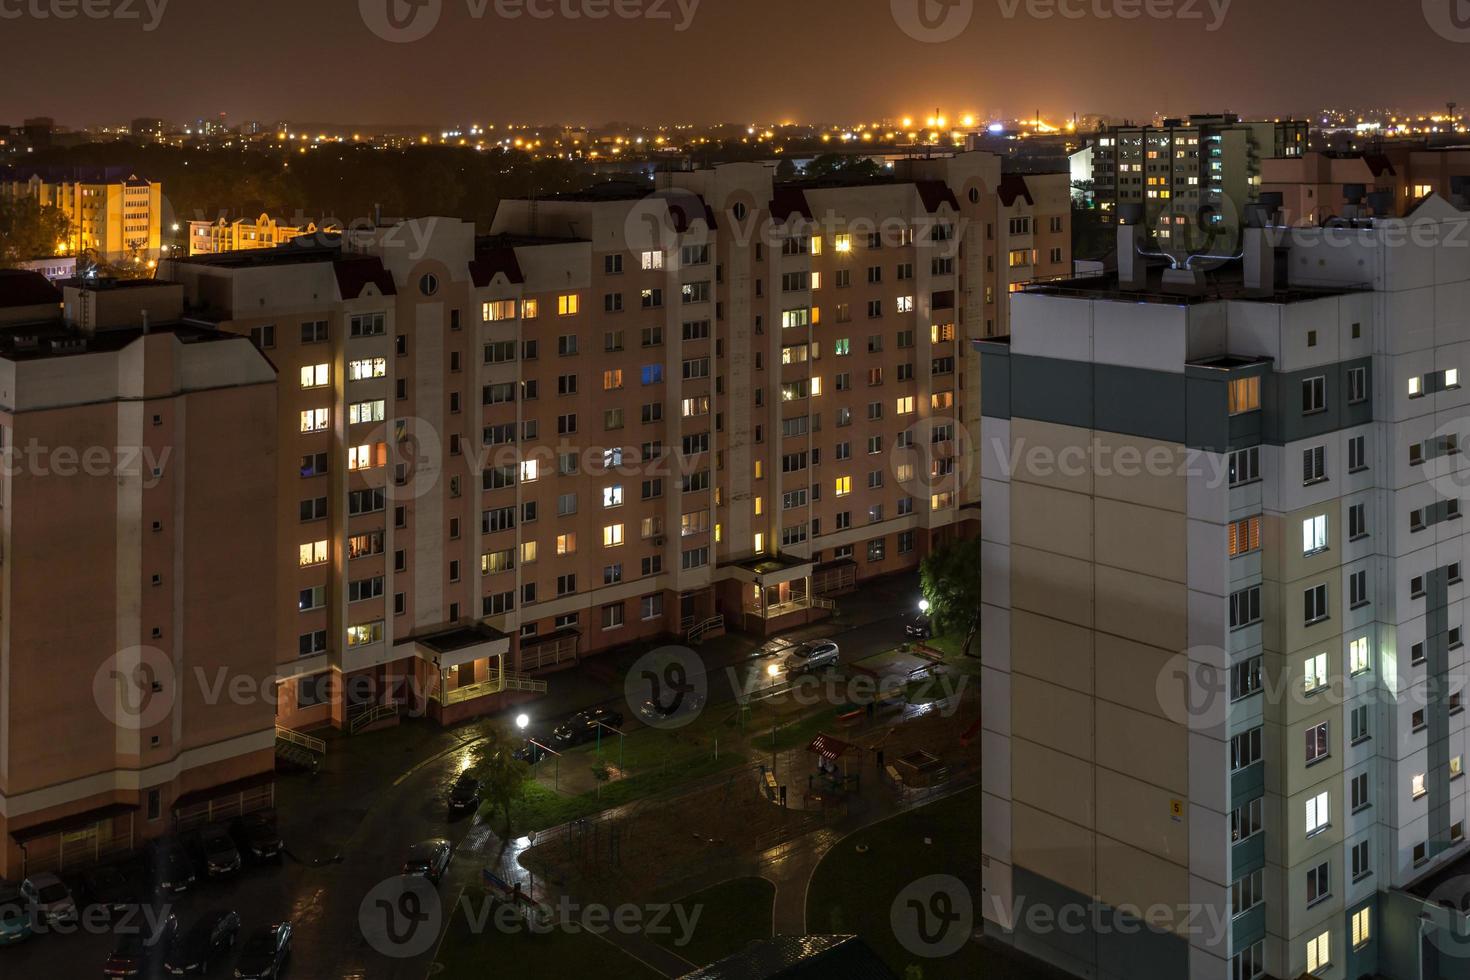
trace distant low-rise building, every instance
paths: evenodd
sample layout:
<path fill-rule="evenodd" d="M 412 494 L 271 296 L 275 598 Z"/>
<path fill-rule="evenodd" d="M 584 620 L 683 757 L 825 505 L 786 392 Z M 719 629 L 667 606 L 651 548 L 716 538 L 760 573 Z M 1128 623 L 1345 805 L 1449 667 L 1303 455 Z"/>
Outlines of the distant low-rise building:
<path fill-rule="evenodd" d="M 314 235 L 324 229 L 315 221 L 299 219 L 293 223 L 273 218 L 264 212 L 253 218 L 222 216 L 213 221 L 189 221 L 188 246 L 189 256 L 274 247 L 304 235 Z M 336 229 L 336 223 L 323 221 L 322 225 L 329 229 Z"/>
<path fill-rule="evenodd" d="M 57 243 L 57 254 L 95 253 L 101 261 L 113 264 L 147 265 L 156 261 L 160 254 L 163 199 L 161 184 L 123 171 L 110 170 L 90 172 L 53 171 L 15 171 L 0 175 L 0 199 L 33 199 L 42 205 L 59 208 L 71 223 L 67 240 Z"/>

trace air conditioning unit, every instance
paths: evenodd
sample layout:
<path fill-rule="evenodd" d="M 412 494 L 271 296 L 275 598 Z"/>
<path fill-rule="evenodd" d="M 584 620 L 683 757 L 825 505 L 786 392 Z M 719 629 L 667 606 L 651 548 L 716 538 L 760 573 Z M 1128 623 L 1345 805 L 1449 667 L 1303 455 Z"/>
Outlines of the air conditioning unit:
<path fill-rule="evenodd" d="M 665 542 L 664 537 L 660 536 L 652 539 L 652 542 L 655 547 L 660 547 L 664 546 Z"/>

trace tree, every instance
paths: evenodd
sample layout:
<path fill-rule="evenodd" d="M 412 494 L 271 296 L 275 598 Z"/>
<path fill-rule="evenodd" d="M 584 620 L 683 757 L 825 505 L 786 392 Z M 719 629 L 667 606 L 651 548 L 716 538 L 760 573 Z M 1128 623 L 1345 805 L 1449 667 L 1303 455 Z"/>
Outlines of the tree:
<path fill-rule="evenodd" d="M 929 615 L 937 633 L 965 629 L 964 655 L 969 656 L 972 642 L 980 624 L 981 542 L 977 537 L 950 542 L 928 555 L 921 564 L 921 591 L 929 603 Z"/>
<path fill-rule="evenodd" d="M 471 768 L 475 776 L 481 781 L 482 795 L 491 812 L 500 812 L 504 818 L 504 831 L 501 835 L 502 853 L 512 836 L 512 808 L 524 796 L 529 769 L 527 764 L 513 758 L 511 751 L 498 734 L 491 734 L 478 748 Z"/>
<path fill-rule="evenodd" d="M 816 156 L 804 168 L 803 173 L 808 178 L 818 178 L 828 176 L 874 177 L 882 174 L 883 168 L 871 158 L 828 153 Z"/>
<path fill-rule="evenodd" d="M 0 199 L 0 268 L 12 268 L 27 260 L 56 255 L 68 238 L 71 224 L 62 211 L 54 206 L 44 206 L 32 198 Z"/>
<path fill-rule="evenodd" d="M 780 160 L 777 166 L 776 171 L 776 179 L 782 181 L 793 180 L 797 175 L 797 169 L 795 164 L 790 158 Z"/>

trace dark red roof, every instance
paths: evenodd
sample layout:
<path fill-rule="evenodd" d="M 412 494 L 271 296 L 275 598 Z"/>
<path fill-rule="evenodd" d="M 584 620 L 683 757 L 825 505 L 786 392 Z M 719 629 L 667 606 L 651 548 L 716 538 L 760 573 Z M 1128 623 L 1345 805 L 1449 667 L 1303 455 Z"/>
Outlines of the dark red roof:
<path fill-rule="evenodd" d="M 359 298 L 368 284 L 376 285 L 383 295 L 396 295 L 396 288 L 391 276 L 383 266 L 380 258 L 369 256 L 352 256 L 339 259 L 333 263 L 341 297 L 346 300 Z"/>
<path fill-rule="evenodd" d="M 1363 159 L 1375 177 L 1380 177 L 1385 175 L 1396 176 L 1396 172 L 1389 158 L 1382 154 L 1364 154 Z"/>
<path fill-rule="evenodd" d="M 476 288 L 483 288 L 489 285 L 497 273 L 503 273 L 511 283 L 524 284 L 524 275 L 513 247 L 503 246 L 480 251 L 469 265 L 469 272 Z"/>
<path fill-rule="evenodd" d="M 955 211 L 959 211 L 959 204 L 948 184 L 942 181 L 923 180 L 914 182 L 927 213 L 935 213 L 941 204 L 948 203 Z"/>
<path fill-rule="evenodd" d="M 1004 174 L 997 190 L 998 195 L 1003 205 L 1008 207 L 1013 205 L 1018 198 L 1024 197 L 1027 204 L 1034 205 L 1034 201 L 1025 180 L 1022 174 Z"/>
<path fill-rule="evenodd" d="M 774 222 L 781 223 L 787 221 L 794 213 L 809 220 L 813 218 L 811 207 L 804 190 L 799 187 L 778 185 L 774 191 L 774 195 L 769 207 Z"/>
<path fill-rule="evenodd" d="M 59 305 L 63 299 L 61 292 L 40 273 L 28 270 L 9 269 L 0 271 L 0 307 L 7 308 L 43 305 Z"/>

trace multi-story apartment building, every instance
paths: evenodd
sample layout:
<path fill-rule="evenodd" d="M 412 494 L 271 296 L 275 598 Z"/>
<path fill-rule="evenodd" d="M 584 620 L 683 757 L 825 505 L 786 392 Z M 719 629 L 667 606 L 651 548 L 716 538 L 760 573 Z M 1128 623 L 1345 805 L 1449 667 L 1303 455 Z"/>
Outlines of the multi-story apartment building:
<path fill-rule="evenodd" d="M 1370 153 L 1308 153 L 1298 158 L 1268 159 L 1262 161 L 1261 199 L 1280 209 L 1280 221 L 1287 224 L 1308 225 L 1367 216 L 1404 216 L 1429 195 L 1435 195 L 1461 206 L 1470 201 L 1470 151 L 1465 148 L 1429 148 L 1420 143 L 1387 143 Z"/>
<path fill-rule="evenodd" d="M 1100 131 L 1093 145 L 1093 195 L 1105 221 L 1146 225 L 1161 249 L 1188 249 L 1208 242 L 1212 231 L 1232 238 L 1247 204 L 1256 198 L 1261 180 L 1262 157 L 1297 157 L 1306 151 L 1309 129 L 1307 121 L 1242 121 L 1232 113 L 1163 120 L 1161 126 L 1119 126 Z"/>
<path fill-rule="evenodd" d="M 188 255 L 210 254 L 276 247 L 302 235 L 314 235 L 322 230 L 314 221 L 305 220 L 290 224 L 271 218 L 266 212 L 252 218 L 242 217 L 232 219 L 224 215 L 214 221 L 190 221 L 188 225 Z"/>
<path fill-rule="evenodd" d="M 0 875 L 13 880 L 31 872 L 82 865 L 189 824 L 202 814 L 269 804 L 274 763 L 274 618 L 260 615 L 274 596 L 275 372 L 255 348 L 240 338 L 182 324 L 180 287 L 143 280 L 66 288 L 66 322 L 61 315 L 62 295 L 36 273 L 0 273 L 0 439 L 5 461 L 0 478 Z"/>
<path fill-rule="evenodd" d="M 1059 231 L 1032 179 L 1002 178 L 996 157 L 967 154 L 899 164 L 892 177 L 851 183 L 781 184 L 759 163 L 663 175 L 658 189 L 612 184 L 593 192 L 503 203 L 490 236 L 477 240 L 469 223 L 436 217 L 386 227 L 354 246 L 295 246 L 166 262 L 164 274 L 185 283 L 192 318 L 253 337 L 280 370 L 276 602 L 284 725 L 363 724 L 405 703 L 446 719 L 491 710 L 544 684 L 541 675 L 619 644 L 727 625 L 769 631 L 826 614 L 824 596 L 871 576 L 913 567 L 925 552 L 975 518 L 974 445 L 969 433 L 980 408 L 968 338 L 994 332 L 1015 277 L 1058 274 L 1070 264 L 1065 216 Z M 1008 264 L 998 243 L 1034 250 L 1029 266 Z M 1000 227 L 1022 215 L 1044 225 Z"/>
<path fill-rule="evenodd" d="M 131 174 L 108 172 L 85 174 L 60 171 L 43 173 L 19 171 L 0 177 L 0 196 L 16 199 L 34 199 L 42 205 L 60 208 L 70 223 L 70 239 L 57 243 L 58 254 L 91 252 L 107 263 L 147 265 L 156 261 L 160 253 L 163 202 L 161 184 Z"/>
<path fill-rule="evenodd" d="M 1120 228 L 1118 275 L 1033 288 L 1015 298 L 1011 337 L 980 341 L 983 409 L 984 900 L 986 932 L 1083 977 L 1230 977 L 1463 977 L 1470 891 L 1466 844 L 1464 591 L 1467 394 L 1461 379 L 1470 366 L 1470 256 L 1461 245 L 1469 216 L 1432 197 L 1414 212 L 1415 229 L 1394 218 L 1345 229 L 1249 229 L 1240 259 L 1210 271 L 1149 268 L 1136 252 L 1138 229 Z"/>

